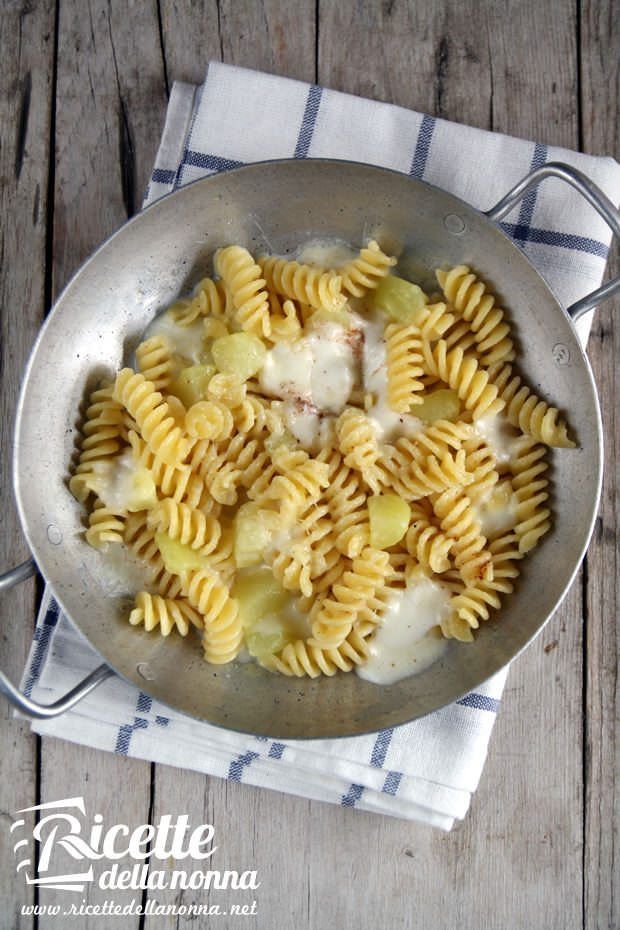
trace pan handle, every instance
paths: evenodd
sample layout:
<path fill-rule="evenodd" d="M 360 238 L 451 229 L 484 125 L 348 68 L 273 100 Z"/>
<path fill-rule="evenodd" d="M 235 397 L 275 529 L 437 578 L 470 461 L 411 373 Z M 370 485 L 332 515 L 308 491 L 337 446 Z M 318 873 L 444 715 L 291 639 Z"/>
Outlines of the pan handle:
<path fill-rule="evenodd" d="M 558 162 L 551 162 L 534 170 L 513 187 L 498 203 L 485 213 L 490 220 L 498 221 L 508 214 L 530 189 L 547 177 L 555 177 L 569 184 L 585 198 L 608 224 L 616 237 L 620 239 L 620 212 L 599 187 L 580 171 L 566 164 Z M 575 323 L 583 314 L 599 305 L 602 301 L 610 297 L 620 289 L 620 275 L 567 308 L 567 313 Z"/>
<path fill-rule="evenodd" d="M 114 671 L 108 666 L 103 664 L 98 667 L 62 697 L 51 704 L 45 705 L 35 702 L 13 685 L 5 675 L 0 671 L 0 692 L 20 711 L 28 716 L 36 718 L 50 718 L 60 715 L 72 707 L 106 679 L 112 675 Z M 0 576 L 0 591 L 8 589 L 32 576 L 36 571 L 34 560 L 30 559 Z"/>

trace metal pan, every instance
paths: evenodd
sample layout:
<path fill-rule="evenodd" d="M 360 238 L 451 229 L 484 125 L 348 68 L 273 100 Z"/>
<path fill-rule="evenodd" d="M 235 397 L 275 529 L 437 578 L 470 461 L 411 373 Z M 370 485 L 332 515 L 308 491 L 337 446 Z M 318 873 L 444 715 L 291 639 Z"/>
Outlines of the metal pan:
<path fill-rule="evenodd" d="M 576 336 L 573 321 L 619 287 L 617 279 L 564 312 L 543 279 L 496 224 L 532 186 L 551 175 L 577 188 L 620 236 L 620 216 L 612 204 L 587 178 L 568 166 L 550 164 L 531 173 L 486 215 L 437 188 L 388 170 L 340 161 L 312 160 L 261 163 L 197 182 L 163 199 L 126 224 L 93 255 L 66 287 L 40 334 L 29 361 L 19 403 L 15 433 L 14 482 L 21 522 L 36 564 L 69 618 L 103 658 L 103 665 L 52 708 L 30 702 L 1 675 L 0 688 L 22 710 L 36 716 L 52 716 L 65 710 L 114 671 L 153 697 L 186 714 L 231 729 L 286 739 L 349 736 L 398 725 L 440 708 L 477 686 L 515 657 L 541 629 L 569 588 L 590 539 L 601 487 L 602 435 L 599 405 L 590 367 Z M 532 388 L 565 411 L 579 446 L 552 454 L 554 529 L 526 561 L 516 592 L 507 599 L 499 620 L 484 624 L 473 645 L 451 642 L 444 658 L 425 672 L 388 687 L 378 687 L 351 674 L 313 681 L 274 676 L 252 664 L 224 667 L 206 666 L 195 643 L 152 636 L 131 627 L 120 617 L 119 601 L 102 577 L 100 555 L 84 542 L 80 508 L 67 489 L 67 469 L 75 449 L 75 428 L 86 385 L 120 367 L 152 316 L 206 272 L 214 249 L 226 243 L 242 243 L 252 250 L 285 251 L 307 236 L 336 236 L 355 243 L 378 232 L 403 245 L 403 261 L 427 272 L 439 265 L 468 263 L 492 283 L 512 322 L 520 350 L 519 363 Z M 0 578 L 0 589 L 20 580 L 32 570 L 28 564 Z"/>

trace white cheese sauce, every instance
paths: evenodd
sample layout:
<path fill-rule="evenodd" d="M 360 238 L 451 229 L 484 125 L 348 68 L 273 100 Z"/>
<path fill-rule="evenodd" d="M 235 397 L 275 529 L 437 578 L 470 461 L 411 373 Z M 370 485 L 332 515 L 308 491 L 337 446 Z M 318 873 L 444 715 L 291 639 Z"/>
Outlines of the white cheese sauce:
<path fill-rule="evenodd" d="M 344 242 L 336 240 L 314 239 L 307 242 L 296 251 L 296 261 L 325 269 L 336 269 L 346 264 L 357 256 L 357 252 Z"/>
<path fill-rule="evenodd" d="M 409 676 L 424 671 L 441 657 L 447 647 L 447 642 L 436 629 L 439 623 L 450 615 L 450 592 L 440 584 L 422 576 L 411 580 L 410 584 L 403 592 L 395 592 L 380 626 L 370 643 L 370 654 L 365 664 L 355 669 L 359 677 L 379 685 L 389 685 Z"/>
<path fill-rule="evenodd" d="M 517 443 L 521 435 L 501 414 L 494 416 L 488 416 L 478 419 L 473 425 L 476 432 L 483 438 L 490 448 L 499 464 L 508 464 L 517 454 Z"/>
<path fill-rule="evenodd" d="M 356 365 L 355 340 L 344 326 L 324 320 L 297 340 L 277 343 L 266 355 L 265 362 L 258 376 L 262 390 L 268 395 L 284 400 L 283 413 L 287 429 L 308 449 L 314 449 L 321 438 L 322 422 L 327 414 L 338 415 L 345 406 L 354 385 Z"/>
<path fill-rule="evenodd" d="M 495 485 L 483 498 L 472 504 L 475 515 L 481 526 L 481 532 L 488 539 L 494 539 L 510 531 L 517 524 L 517 515 L 518 501 L 509 481 L 502 481 Z"/>
<path fill-rule="evenodd" d="M 155 486 L 150 472 L 145 468 L 137 465 L 131 449 L 127 449 L 123 453 L 111 460 L 95 463 L 94 470 L 97 476 L 97 482 L 96 493 L 106 507 L 116 514 L 137 509 L 131 505 L 135 499 L 137 486 L 148 482 L 152 483 L 152 493 L 155 498 Z"/>
<path fill-rule="evenodd" d="M 363 379 L 365 392 L 369 392 L 373 395 L 374 403 L 367 412 L 374 424 L 378 438 L 389 442 L 401 436 L 413 437 L 424 425 L 421 420 L 407 413 L 398 413 L 392 410 L 388 401 L 387 362 L 386 344 L 384 334 L 386 322 L 384 317 L 374 314 L 360 320 L 364 338 L 363 361 Z"/>
<path fill-rule="evenodd" d="M 157 335 L 166 338 L 173 350 L 190 364 L 199 364 L 203 359 L 206 348 L 203 321 L 203 317 L 199 317 L 196 321 L 188 326 L 180 326 L 174 322 L 168 312 L 164 312 L 155 317 L 144 332 L 142 339 L 146 340 Z"/>

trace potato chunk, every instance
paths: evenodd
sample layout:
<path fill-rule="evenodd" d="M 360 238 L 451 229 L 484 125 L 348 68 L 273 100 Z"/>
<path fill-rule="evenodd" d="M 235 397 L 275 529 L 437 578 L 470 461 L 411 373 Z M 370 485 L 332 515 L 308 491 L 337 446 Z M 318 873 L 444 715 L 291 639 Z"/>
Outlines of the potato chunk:
<path fill-rule="evenodd" d="M 393 275 L 388 275 L 381 280 L 378 286 L 371 295 L 371 304 L 374 309 L 382 311 L 395 321 L 402 323 L 415 323 L 420 320 L 421 314 L 428 301 L 427 297 L 418 285 Z"/>
<path fill-rule="evenodd" d="M 415 407 L 415 416 L 427 423 L 431 423 L 437 420 L 447 420 L 454 421 L 458 419 L 461 411 L 461 405 L 457 392 L 450 389 L 445 389 L 441 388 L 423 396 L 422 402 Z"/>
<path fill-rule="evenodd" d="M 370 529 L 370 542 L 372 547 L 379 549 L 385 549 L 395 544 L 401 540 L 408 528 L 410 516 L 410 508 L 408 503 L 396 494 L 390 493 L 373 496 L 368 499 L 368 506 Z"/>
<path fill-rule="evenodd" d="M 199 570 L 205 566 L 205 560 L 201 555 L 189 546 L 173 539 L 164 532 L 155 533 L 155 539 L 162 556 L 166 570 L 172 574 L 180 574 L 186 571 Z"/>
<path fill-rule="evenodd" d="M 220 372 L 236 375 L 241 381 L 245 381 L 254 375 L 263 367 L 266 356 L 266 347 L 258 337 L 250 333 L 244 332 L 239 332 L 218 338 L 212 343 L 211 350 L 214 362 Z"/>
<path fill-rule="evenodd" d="M 170 386 L 169 393 L 180 399 L 187 409 L 207 397 L 207 389 L 209 381 L 216 371 L 215 366 L 210 364 L 202 364 L 187 367 L 181 370 Z"/>

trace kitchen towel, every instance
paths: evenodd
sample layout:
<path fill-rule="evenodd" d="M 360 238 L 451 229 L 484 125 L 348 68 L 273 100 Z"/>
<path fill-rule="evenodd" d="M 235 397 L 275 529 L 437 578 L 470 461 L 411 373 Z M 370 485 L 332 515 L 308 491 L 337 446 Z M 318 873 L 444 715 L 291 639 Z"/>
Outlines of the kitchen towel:
<path fill-rule="evenodd" d="M 480 209 L 488 209 L 531 169 L 553 159 L 570 163 L 590 176 L 615 203 L 620 197 L 620 168 L 614 159 L 593 157 L 459 125 L 396 107 L 279 77 L 212 62 L 202 87 L 174 83 L 163 134 L 145 205 L 197 178 L 265 159 L 327 157 L 352 159 L 395 169 L 448 190 Z M 458 702 L 411 724 L 366 736 L 338 740 L 282 741 L 241 735 L 200 723 L 168 709 L 123 680 L 111 678 L 63 717 L 31 723 L 33 730 L 105 750 L 187 768 L 229 779 L 351 807 L 415 820 L 447 830 L 464 817 L 480 777 L 506 677 L 506 669 Z M 502 225 L 550 284 L 564 307 L 594 289 L 602 280 L 611 234 L 607 226 L 573 189 L 549 179 L 528 194 Z M 101 660 L 63 615 L 48 588 L 43 599 L 22 688 L 33 699 L 47 704 L 64 694 Z M 591 320 L 581 320 L 580 335 L 585 346 Z"/>

